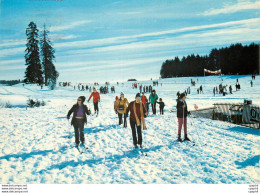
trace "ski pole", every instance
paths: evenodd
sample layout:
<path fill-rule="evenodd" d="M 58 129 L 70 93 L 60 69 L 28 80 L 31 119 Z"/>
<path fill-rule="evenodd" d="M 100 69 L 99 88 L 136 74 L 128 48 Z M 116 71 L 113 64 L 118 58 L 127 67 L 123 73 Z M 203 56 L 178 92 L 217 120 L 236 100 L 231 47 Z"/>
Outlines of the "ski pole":
<path fill-rule="evenodd" d="M 69 118 L 68 120 L 68 131 L 69 135 L 68 138 L 70 139 L 71 138 L 70 127 Z"/>
<path fill-rule="evenodd" d="M 201 144 L 201 139 L 197 130 L 198 129 L 195 129 L 197 134 L 197 137 L 200 142 L 200 146 Z M 208 145 L 206 143 L 203 145 Z M 194 118 L 192 116 L 189 117 Z M 194 120 L 194 119 L 193 118 L 193 120 Z M 192 123 L 191 124 L 192 126 Z"/>

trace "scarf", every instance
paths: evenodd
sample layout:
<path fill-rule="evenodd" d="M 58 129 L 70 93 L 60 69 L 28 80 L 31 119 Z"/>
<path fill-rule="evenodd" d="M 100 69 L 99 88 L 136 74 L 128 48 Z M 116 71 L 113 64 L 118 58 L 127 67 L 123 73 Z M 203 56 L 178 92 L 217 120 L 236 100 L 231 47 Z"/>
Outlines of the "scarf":
<path fill-rule="evenodd" d="M 140 103 L 140 107 L 141 119 L 143 126 L 143 130 L 146 130 L 147 129 L 146 126 L 144 118 L 143 108 L 142 103 Z M 140 121 L 137 116 L 136 111 L 136 105 L 135 107 L 136 102 L 134 102 L 133 108 L 136 120 L 137 126 L 140 126 Z"/>

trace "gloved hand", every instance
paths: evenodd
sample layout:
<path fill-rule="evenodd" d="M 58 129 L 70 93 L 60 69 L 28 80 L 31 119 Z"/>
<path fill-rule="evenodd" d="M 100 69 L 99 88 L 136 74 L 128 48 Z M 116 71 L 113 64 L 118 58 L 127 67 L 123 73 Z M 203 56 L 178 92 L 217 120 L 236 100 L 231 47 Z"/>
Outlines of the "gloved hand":
<path fill-rule="evenodd" d="M 118 114 L 117 110 L 115 110 L 115 113 Z"/>
<path fill-rule="evenodd" d="M 191 113 L 192 112 L 188 111 L 188 115 L 191 115 Z"/>
<path fill-rule="evenodd" d="M 70 116 L 67 116 L 68 121 L 70 118 Z"/>

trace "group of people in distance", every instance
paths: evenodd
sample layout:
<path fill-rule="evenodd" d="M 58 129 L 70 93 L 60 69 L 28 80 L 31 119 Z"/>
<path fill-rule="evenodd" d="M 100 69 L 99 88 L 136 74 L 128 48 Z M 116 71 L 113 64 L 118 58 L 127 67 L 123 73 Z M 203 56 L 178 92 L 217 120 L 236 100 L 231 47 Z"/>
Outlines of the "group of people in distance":
<path fill-rule="evenodd" d="M 127 128 L 127 118 L 130 111 L 130 125 L 132 132 L 133 144 L 135 148 L 142 148 L 142 129 L 146 130 L 145 118 L 147 117 L 149 109 L 149 103 L 152 107 L 152 112 L 155 116 L 156 112 L 156 104 L 159 104 L 160 108 L 160 114 L 164 115 L 164 107 L 165 105 L 161 98 L 160 98 L 158 103 L 158 96 L 153 89 L 148 100 L 143 92 L 141 97 L 140 92 L 136 94 L 134 101 L 130 102 L 125 98 L 124 93 L 121 93 L 119 98 L 116 96 L 114 104 L 114 110 L 116 114 L 118 114 L 119 121 L 119 125 L 123 124 L 123 127 Z M 87 116 L 85 115 L 90 115 L 90 111 L 84 103 L 86 99 L 83 95 L 77 98 L 77 103 L 72 106 L 67 115 L 67 119 L 70 119 L 71 114 L 73 113 L 73 116 L 71 122 L 74 128 L 75 136 L 75 142 L 77 148 L 80 143 L 84 146 L 85 141 L 84 132 L 84 124 L 87 124 Z M 187 117 L 188 113 L 187 109 L 187 105 L 185 101 L 186 96 L 183 92 L 177 101 L 177 107 L 178 129 L 178 136 L 177 140 L 182 141 L 181 137 L 181 133 L 182 125 L 184 128 L 184 140 L 190 141 L 187 135 Z M 99 111 L 98 106 L 98 102 L 100 102 L 100 95 L 94 87 L 94 92 L 89 96 L 88 103 L 93 96 L 94 109 L 97 116 Z"/>

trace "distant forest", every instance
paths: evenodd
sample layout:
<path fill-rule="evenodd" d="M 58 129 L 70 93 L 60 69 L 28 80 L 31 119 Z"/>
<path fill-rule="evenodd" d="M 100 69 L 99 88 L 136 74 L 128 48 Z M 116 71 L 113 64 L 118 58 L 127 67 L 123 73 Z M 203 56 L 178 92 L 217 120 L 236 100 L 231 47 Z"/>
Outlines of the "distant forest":
<path fill-rule="evenodd" d="M 204 68 L 213 71 L 221 69 L 222 74 L 226 74 L 233 75 L 238 74 L 242 75 L 249 74 L 259 74 L 259 44 L 252 43 L 248 46 L 244 46 L 240 43 L 237 44 L 232 44 L 228 47 L 217 49 L 216 48 L 212 49 L 209 55 L 201 56 L 192 54 L 185 57 L 185 56 L 180 60 L 178 56 L 171 60 L 166 60 L 162 65 L 160 73 L 161 78 L 166 78 L 184 76 L 204 76 Z"/>

